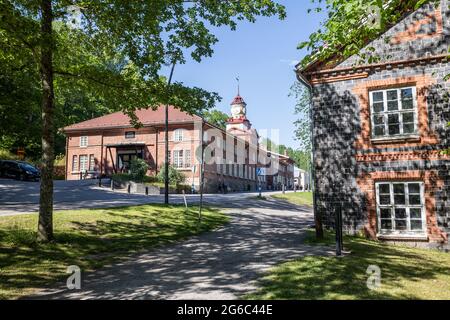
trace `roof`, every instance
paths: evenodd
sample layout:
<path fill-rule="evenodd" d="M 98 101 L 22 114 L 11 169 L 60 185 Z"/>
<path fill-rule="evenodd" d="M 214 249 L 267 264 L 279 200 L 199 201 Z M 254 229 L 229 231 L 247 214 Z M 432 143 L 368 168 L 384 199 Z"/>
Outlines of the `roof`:
<path fill-rule="evenodd" d="M 122 128 L 131 127 L 129 116 L 121 112 L 117 112 L 85 121 L 65 127 L 62 131 L 70 131 L 113 128 Z M 135 111 L 135 113 L 139 121 L 145 126 L 160 124 L 163 124 L 165 120 L 165 110 L 164 106 L 159 106 L 156 110 L 150 109 L 139 109 Z M 191 115 L 172 106 L 169 106 L 169 123 L 174 123 L 187 122 L 201 119 L 202 118 L 196 115 Z"/>
<path fill-rule="evenodd" d="M 246 104 L 243 98 L 238 94 L 233 100 L 231 104 L 231 105 L 240 104 Z"/>
<path fill-rule="evenodd" d="M 104 146 L 109 147 L 142 147 L 146 146 L 146 142 L 122 142 L 124 143 L 119 143 L 107 144 Z"/>
<path fill-rule="evenodd" d="M 320 58 L 320 48 L 316 54 L 311 54 L 311 60 L 307 64 L 303 64 L 301 60 L 295 67 L 295 71 L 298 73 L 302 73 L 317 69 L 319 69 L 328 63 L 332 63 L 331 64 L 330 68 L 333 68 L 341 62 L 349 58 L 344 56 L 338 56 L 338 52 L 342 52 L 344 48 L 340 47 L 338 51 L 333 55 L 326 58 Z M 397 24 L 401 22 L 401 20 L 405 18 L 405 16 L 417 10 L 415 10 L 409 7 L 402 6 L 402 2 L 401 1 L 397 10 L 400 14 L 397 20 L 393 22 L 388 23 L 383 30 L 380 30 L 377 35 L 371 38 L 366 38 L 363 45 L 367 45 L 379 37 L 388 30 Z M 388 0 L 383 6 L 385 10 L 390 4 L 392 0 Z M 367 17 L 363 17 L 361 23 L 366 25 L 367 21 Z M 325 47 L 327 46 L 325 43 Z"/>

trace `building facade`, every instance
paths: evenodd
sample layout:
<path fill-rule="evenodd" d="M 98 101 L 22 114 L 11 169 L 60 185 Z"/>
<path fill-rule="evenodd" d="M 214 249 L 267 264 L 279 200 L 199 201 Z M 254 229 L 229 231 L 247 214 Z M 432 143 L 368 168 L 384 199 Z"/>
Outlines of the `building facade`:
<path fill-rule="evenodd" d="M 199 190 L 201 173 L 204 172 L 204 191 L 210 192 L 255 191 L 260 187 L 264 190 L 273 187 L 270 178 L 279 174 L 287 177 L 285 183 L 289 182 L 290 159 L 267 151 L 259 143 L 259 135 L 246 117 L 246 102 L 238 95 L 231 104 L 232 116 L 229 120 L 226 129 L 219 128 L 207 122 L 200 116 L 188 114 L 174 107 L 169 106 L 169 163 L 185 175 L 187 184 L 192 185 L 195 190 Z M 69 126 L 63 129 L 67 137 L 66 154 L 66 180 L 74 180 L 89 178 L 111 176 L 118 173 L 127 173 L 132 159 L 139 158 L 144 159 L 148 165 L 148 175 L 157 175 L 165 163 L 165 118 L 164 105 L 156 109 L 140 109 L 135 113 L 143 127 L 136 129 L 130 125 L 130 119 L 125 114 L 118 112 Z"/>
<path fill-rule="evenodd" d="M 363 52 L 374 54 L 380 58 L 378 63 L 361 63 L 358 56 L 351 57 L 344 61 L 316 61 L 305 67 L 298 67 L 297 72 L 299 80 L 311 88 L 312 96 L 313 138 L 316 195 L 315 200 L 316 215 L 322 218 L 324 226 L 334 226 L 334 211 L 338 205 L 343 208 L 344 224 L 346 230 L 351 233 L 363 231 L 368 237 L 397 242 L 407 241 L 422 245 L 432 243 L 447 243 L 450 230 L 450 157 L 442 152 L 450 146 L 450 112 L 449 95 L 450 83 L 445 77 L 450 71 L 448 48 L 450 44 L 450 21 L 449 0 L 442 0 L 439 5 L 427 4 L 414 12 L 406 14 L 401 22 L 367 45 Z"/>

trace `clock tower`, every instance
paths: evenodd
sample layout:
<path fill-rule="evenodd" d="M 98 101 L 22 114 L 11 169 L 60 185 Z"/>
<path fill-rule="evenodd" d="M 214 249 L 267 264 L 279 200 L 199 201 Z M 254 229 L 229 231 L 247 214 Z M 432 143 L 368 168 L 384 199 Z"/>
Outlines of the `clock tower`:
<path fill-rule="evenodd" d="M 227 126 L 227 132 L 235 129 L 239 130 L 246 131 L 251 129 L 251 124 L 246 116 L 246 109 L 247 105 L 243 98 L 238 94 L 233 100 L 231 104 L 231 117 L 228 121 Z"/>

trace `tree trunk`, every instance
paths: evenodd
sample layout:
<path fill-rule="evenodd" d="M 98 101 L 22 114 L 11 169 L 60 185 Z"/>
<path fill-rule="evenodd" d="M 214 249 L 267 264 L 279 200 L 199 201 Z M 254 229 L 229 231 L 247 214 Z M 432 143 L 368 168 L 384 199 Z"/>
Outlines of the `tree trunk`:
<path fill-rule="evenodd" d="M 316 238 L 320 240 L 324 238 L 324 233 L 323 229 L 322 220 L 320 216 L 320 215 L 317 214 L 315 218 L 315 224 L 316 234 Z"/>
<path fill-rule="evenodd" d="M 324 234 L 322 221 L 322 217 L 320 213 L 319 213 L 317 209 L 316 190 L 316 184 L 314 180 L 313 197 L 313 204 L 314 216 L 316 235 L 316 239 L 320 240 L 324 238 Z"/>
<path fill-rule="evenodd" d="M 38 240 L 46 242 L 53 240 L 53 178 L 54 144 L 54 125 L 53 121 L 54 113 L 54 99 L 53 76 L 53 42 L 52 25 L 53 17 L 51 0 L 41 0 L 41 46 L 40 73 L 42 85 L 42 163 L 40 193 L 40 200 L 38 230 Z"/>

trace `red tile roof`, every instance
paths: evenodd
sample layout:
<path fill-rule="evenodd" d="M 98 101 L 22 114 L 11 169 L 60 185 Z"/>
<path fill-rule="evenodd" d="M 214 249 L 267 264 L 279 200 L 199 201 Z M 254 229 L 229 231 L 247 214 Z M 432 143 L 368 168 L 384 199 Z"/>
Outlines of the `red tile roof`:
<path fill-rule="evenodd" d="M 246 104 L 243 98 L 238 94 L 233 100 L 231 104 L 231 105 L 238 104 Z"/>
<path fill-rule="evenodd" d="M 118 112 L 92 119 L 65 127 L 64 131 L 97 129 L 111 128 L 124 127 L 131 127 L 130 118 L 122 112 Z M 149 109 L 140 109 L 135 112 L 139 120 L 144 126 L 148 125 L 163 124 L 165 120 L 165 110 L 164 106 L 160 106 L 157 110 Z M 199 116 L 191 115 L 172 106 L 169 106 L 169 123 L 175 123 L 192 121 L 201 119 Z"/>

